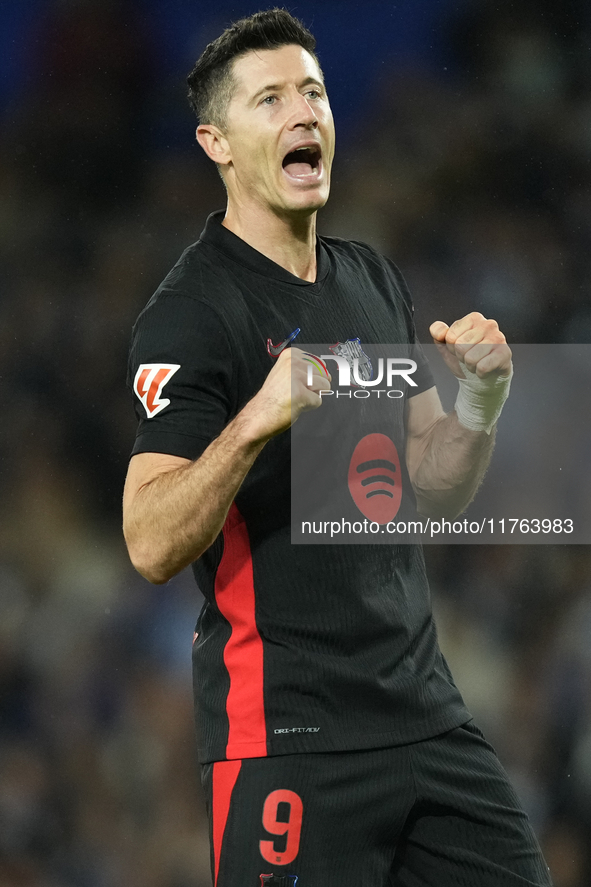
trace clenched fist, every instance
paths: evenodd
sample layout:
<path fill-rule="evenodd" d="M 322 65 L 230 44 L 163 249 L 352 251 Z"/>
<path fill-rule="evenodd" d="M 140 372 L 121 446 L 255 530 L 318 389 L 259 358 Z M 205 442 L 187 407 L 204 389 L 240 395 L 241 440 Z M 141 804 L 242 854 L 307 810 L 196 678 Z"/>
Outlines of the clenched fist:
<path fill-rule="evenodd" d="M 480 378 L 491 375 L 500 376 L 510 376 L 512 368 L 512 353 L 496 321 L 485 318 L 480 312 L 472 312 L 449 326 L 440 320 L 430 325 L 430 333 L 448 367 L 461 380 L 466 377 L 461 368 L 461 363 Z"/>
<path fill-rule="evenodd" d="M 302 412 L 318 408 L 323 402 L 319 392 L 330 388 L 331 377 L 320 359 L 297 348 L 284 349 L 260 390 L 244 409 L 244 413 L 253 424 L 252 436 L 259 440 L 269 439 L 286 430 L 293 424 Z"/>

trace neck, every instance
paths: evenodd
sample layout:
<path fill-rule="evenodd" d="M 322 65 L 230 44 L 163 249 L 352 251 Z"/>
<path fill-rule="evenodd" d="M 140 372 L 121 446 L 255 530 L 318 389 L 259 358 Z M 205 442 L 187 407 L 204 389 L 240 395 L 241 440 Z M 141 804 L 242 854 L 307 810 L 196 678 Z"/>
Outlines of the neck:
<path fill-rule="evenodd" d="M 222 224 L 255 249 L 297 277 L 314 283 L 317 274 L 316 251 L 316 212 L 304 216 L 292 217 L 276 214 L 267 208 L 253 207 L 246 212 L 229 201 L 225 217 Z"/>

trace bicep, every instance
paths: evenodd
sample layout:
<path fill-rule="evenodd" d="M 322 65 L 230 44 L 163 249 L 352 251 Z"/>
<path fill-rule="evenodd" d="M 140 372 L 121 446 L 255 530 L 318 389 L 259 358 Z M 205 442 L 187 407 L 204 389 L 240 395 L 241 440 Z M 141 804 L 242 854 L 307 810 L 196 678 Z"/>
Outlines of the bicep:
<path fill-rule="evenodd" d="M 421 437 L 440 419 L 446 416 L 441 403 L 436 386 L 432 387 L 408 399 L 406 407 L 407 411 L 406 416 L 407 438 Z"/>
<path fill-rule="evenodd" d="M 441 403 L 436 386 L 432 387 L 408 399 L 406 409 L 406 459 L 409 472 L 412 479 L 415 470 L 422 458 L 431 433 L 436 424 L 446 416 Z"/>

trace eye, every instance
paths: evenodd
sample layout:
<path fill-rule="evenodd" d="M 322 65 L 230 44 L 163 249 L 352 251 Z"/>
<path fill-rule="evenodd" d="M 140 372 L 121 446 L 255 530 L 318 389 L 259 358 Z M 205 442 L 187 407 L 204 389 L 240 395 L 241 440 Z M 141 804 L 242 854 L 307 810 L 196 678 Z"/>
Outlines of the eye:
<path fill-rule="evenodd" d="M 265 104 L 270 105 L 274 104 L 276 100 L 276 96 L 272 95 L 269 95 L 264 98 L 261 103 Z"/>
<path fill-rule="evenodd" d="M 312 98 L 316 99 L 321 97 L 321 94 L 319 90 L 315 89 L 312 89 L 307 91 L 307 95 Z"/>

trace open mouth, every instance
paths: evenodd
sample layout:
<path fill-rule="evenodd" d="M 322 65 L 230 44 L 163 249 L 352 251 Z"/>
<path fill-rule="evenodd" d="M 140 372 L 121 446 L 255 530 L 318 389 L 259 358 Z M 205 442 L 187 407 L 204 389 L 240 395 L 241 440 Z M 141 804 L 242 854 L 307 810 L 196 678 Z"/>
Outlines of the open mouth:
<path fill-rule="evenodd" d="M 319 145 L 312 145 L 298 148 L 290 152 L 284 157 L 282 165 L 284 170 L 290 177 L 302 180 L 314 180 L 318 178 L 322 171 L 322 165 L 321 150 Z"/>

